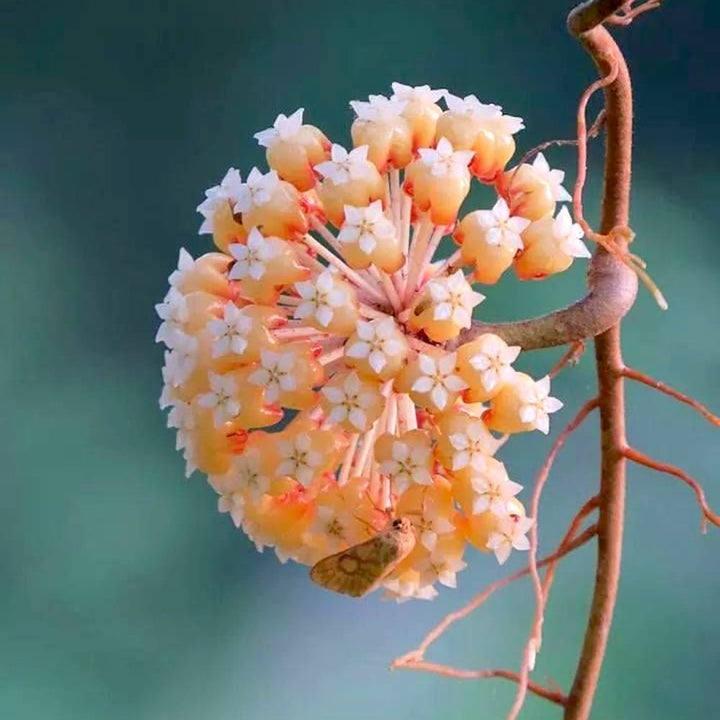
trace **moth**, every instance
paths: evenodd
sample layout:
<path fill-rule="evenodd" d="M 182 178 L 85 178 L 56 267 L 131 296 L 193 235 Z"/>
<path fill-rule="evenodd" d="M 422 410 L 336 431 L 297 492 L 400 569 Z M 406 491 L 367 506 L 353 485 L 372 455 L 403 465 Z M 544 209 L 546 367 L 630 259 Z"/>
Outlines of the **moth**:
<path fill-rule="evenodd" d="M 399 518 L 392 521 L 391 525 L 368 540 L 322 559 L 311 568 L 310 575 L 313 582 L 330 590 L 355 597 L 361 597 L 376 589 L 382 582 L 414 548 L 416 539 L 412 524 L 408 518 Z"/>

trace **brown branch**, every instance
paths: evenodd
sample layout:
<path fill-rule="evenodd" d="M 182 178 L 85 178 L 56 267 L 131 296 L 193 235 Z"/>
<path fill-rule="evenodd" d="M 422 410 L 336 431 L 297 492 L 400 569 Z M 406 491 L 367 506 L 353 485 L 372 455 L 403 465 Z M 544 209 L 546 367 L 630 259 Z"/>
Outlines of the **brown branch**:
<path fill-rule="evenodd" d="M 613 25 L 628 26 L 640 15 L 646 12 L 661 7 L 661 0 L 648 0 L 640 5 L 633 8 L 634 0 L 627 1 L 620 10 L 607 18 L 606 22 Z"/>
<path fill-rule="evenodd" d="M 628 367 L 623 367 L 622 372 L 623 376 L 646 385 L 667 395 L 693 408 L 712 424 L 716 426 L 720 427 L 720 417 L 716 416 L 704 406 L 690 397 L 655 379 L 645 374 Z"/>
<path fill-rule="evenodd" d="M 585 350 L 585 341 L 579 340 L 571 344 L 570 348 L 565 353 L 549 372 L 548 374 L 551 379 L 558 375 L 561 370 L 567 365 L 577 365 Z"/>
<path fill-rule="evenodd" d="M 548 596 L 539 575 L 537 561 L 539 503 L 542 492 L 556 457 L 568 438 L 582 423 L 589 414 L 598 407 L 599 402 L 597 396 L 585 403 L 556 439 L 536 478 L 530 506 L 530 516 L 536 519 L 530 530 L 529 566 L 536 597 L 536 607 L 528 640 L 525 647 L 521 666 L 519 688 L 513 705 L 508 715 L 508 720 L 514 720 L 524 704 L 529 674 L 534 663 L 535 655 L 542 643 L 542 628 Z"/>
<path fill-rule="evenodd" d="M 585 720 L 589 717 L 603 662 L 616 601 L 620 574 L 624 520 L 626 460 L 621 450 L 626 446 L 623 364 L 620 343 L 620 317 L 615 324 L 595 339 L 601 431 L 601 472 L 599 501 L 597 569 L 591 607 L 580 657 L 564 714 L 565 720 Z M 604 88 L 606 113 L 606 144 L 601 233 L 608 234 L 615 228 L 628 227 L 630 194 L 632 139 L 632 91 L 628 69 L 619 48 L 601 23 L 624 6 L 622 2 L 607 0 L 592 0 L 575 8 L 568 17 L 568 28 L 586 48 L 602 76 L 607 73 L 607 58 L 612 56 L 617 72 L 616 81 Z M 633 272 L 599 246 L 595 257 L 605 257 L 614 265 L 617 276 L 636 283 Z"/>
<path fill-rule="evenodd" d="M 391 668 L 405 667 L 408 663 L 422 661 L 427 650 L 451 625 L 467 616 L 479 607 L 498 590 L 505 586 L 529 574 L 531 567 L 527 566 L 512 575 L 506 577 L 492 584 L 460 609 L 449 614 L 428 633 L 417 648 L 394 660 L 391 664 Z M 555 552 L 539 561 L 536 566 L 540 568 L 555 562 L 586 543 L 597 534 L 597 525 L 591 525 L 582 533 L 571 540 L 565 539 Z"/>
<path fill-rule="evenodd" d="M 672 465 L 660 462 L 631 447 L 628 447 L 623 450 L 624 457 L 638 464 L 663 473 L 671 475 L 681 480 L 693 490 L 695 494 L 703 516 L 701 528 L 703 533 L 707 531 L 707 521 L 720 528 L 720 515 L 716 514 L 709 506 L 702 486 L 687 473 L 680 469 Z"/>
<path fill-rule="evenodd" d="M 502 678 L 518 683 L 520 679 L 519 675 L 512 671 L 502 669 L 470 670 L 458 669 L 440 664 L 419 660 L 406 662 L 402 667 L 407 669 L 424 671 L 459 679 L 475 679 Z M 567 698 L 560 692 L 549 689 L 534 682 L 528 682 L 529 691 L 553 703 L 564 706 Z"/>

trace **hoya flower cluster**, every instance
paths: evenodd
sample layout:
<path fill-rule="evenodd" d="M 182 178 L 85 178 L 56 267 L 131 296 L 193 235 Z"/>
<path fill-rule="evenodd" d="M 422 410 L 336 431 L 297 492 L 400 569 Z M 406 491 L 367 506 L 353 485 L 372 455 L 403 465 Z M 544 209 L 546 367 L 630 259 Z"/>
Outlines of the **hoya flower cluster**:
<path fill-rule="evenodd" d="M 512 549 L 527 550 L 530 520 L 516 496 L 521 489 L 494 455 L 510 434 L 536 430 L 548 433 L 548 416 L 562 405 L 550 395 L 549 378 L 536 380 L 512 367 L 520 351 L 488 333 L 458 346 L 458 338 L 485 297 L 473 286 L 494 284 L 512 266 L 520 279 L 538 279 L 567 269 L 576 257 L 588 256 L 579 228 L 559 203 L 570 198 L 561 185 L 564 176 L 539 154 L 533 163 L 507 169 L 523 121 L 475 98 L 394 83 L 392 96 L 353 102 L 352 148 L 331 142 L 318 128 L 304 123 L 302 108 L 254 136 L 266 150 L 268 171 L 230 169 L 197 208 L 204 218 L 199 232 L 211 234 L 217 250 L 194 259 L 183 249 L 167 295 L 157 309 L 162 322 L 156 338 L 166 345 L 162 402 L 190 472 L 202 471 L 219 496 L 219 506 L 260 548 L 272 546 L 280 559 L 309 564 L 366 539 L 385 526 L 388 514 L 410 518 L 416 530 L 416 548 L 383 582 L 387 593 L 398 600 L 435 597 L 437 583 L 454 587 L 468 543 L 505 561 Z M 498 198 L 489 207 L 458 215 L 474 179 L 494 189 Z M 443 237 L 450 235 L 460 248 L 447 259 L 435 259 Z"/>

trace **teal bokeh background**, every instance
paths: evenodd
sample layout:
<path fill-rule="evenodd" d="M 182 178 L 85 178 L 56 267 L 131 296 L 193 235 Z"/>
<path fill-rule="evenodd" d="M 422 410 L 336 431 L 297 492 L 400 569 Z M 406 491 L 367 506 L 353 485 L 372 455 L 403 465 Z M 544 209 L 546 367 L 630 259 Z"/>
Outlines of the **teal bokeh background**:
<path fill-rule="evenodd" d="M 361 4 L 266 2 L 70 2 L 11 3 L 3 21 L 2 223 L 0 263 L 2 423 L 0 718 L 11 720 L 196 720 L 359 720 L 374 716 L 424 720 L 503 717 L 513 690 L 505 681 L 467 682 L 386 670 L 390 659 L 414 646 L 432 624 L 502 572 L 490 558 L 473 554 L 457 591 L 444 591 L 434 603 L 388 604 L 375 597 L 356 602 L 324 592 L 308 583 L 305 570 L 256 553 L 225 517 L 215 515 L 215 496 L 200 478 L 186 480 L 157 405 L 161 359 L 152 304 L 160 300 L 182 244 L 195 255 L 209 248 L 193 208 L 231 163 L 246 172 L 263 157 L 251 136 L 281 113 L 305 106 L 307 118 L 339 142 L 348 142 L 349 100 L 388 90 L 392 80 L 476 93 L 527 120 L 519 141 L 523 151 L 548 138 L 572 136 L 576 97 L 594 76 L 591 64 L 564 30 L 565 2 L 366 2 Z M 626 325 L 625 355 L 629 362 L 720 408 L 718 197 L 718 54 L 714 3 L 670 3 L 618 34 L 635 76 L 637 119 L 632 222 L 640 252 L 671 302 L 663 315 L 643 291 Z M 615 624 L 593 718 L 668 720 L 714 717 L 720 698 L 720 532 L 699 535 L 699 515 L 690 492 L 671 479 L 631 469 L 625 565 Z M 718 435 L 691 411 L 643 388 L 628 388 L 630 435 L 638 447 L 683 466 L 705 482 L 710 499 L 720 507 Z M 463 667 L 516 666 L 531 614 L 530 586 L 518 584 L 441 640 L 431 656 Z M 568 560 L 555 584 L 537 676 L 568 684 L 576 659 L 593 580 L 592 553 L 587 550 Z M 541 507 L 541 541 L 547 549 L 558 539 L 574 509 L 597 485 L 597 432 L 592 422 L 577 434 L 558 463 Z M 578 266 L 564 278 L 522 287 L 511 279 L 488 293 L 484 317 L 509 319 L 562 304 L 581 293 L 584 275 Z M 529 484 L 550 442 L 545 437 L 516 437 L 503 456 L 516 479 Z M 553 432 L 594 389 L 590 356 L 554 384 L 567 406 Z M 596 142 L 587 204 L 589 217 L 596 218 L 600 144 Z M 556 709 L 531 698 L 525 716 L 539 720 L 559 717 Z M 543 373 L 559 353 L 528 356 L 524 367 Z M 572 150 L 552 151 L 552 164 L 573 168 Z"/>

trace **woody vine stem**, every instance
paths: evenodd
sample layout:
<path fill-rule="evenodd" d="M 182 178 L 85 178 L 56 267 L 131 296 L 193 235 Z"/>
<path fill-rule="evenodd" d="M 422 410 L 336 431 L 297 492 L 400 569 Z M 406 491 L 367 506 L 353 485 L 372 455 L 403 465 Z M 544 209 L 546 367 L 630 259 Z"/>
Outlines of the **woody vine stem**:
<path fill-rule="evenodd" d="M 629 25 L 638 15 L 659 5 L 659 0 L 649 0 L 636 6 L 625 0 L 590 0 L 572 9 L 566 25 L 591 56 L 601 76 L 581 96 L 577 120 L 578 176 L 573 195 L 574 218 L 597 245 L 588 273 L 588 292 L 581 300 L 561 310 L 529 320 L 491 325 L 476 323 L 459 337 L 460 345 L 487 331 L 497 334 L 508 343 L 529 350 L 564 345 L 572 346 L 554 372 L 581 353 L 585 339 L 594 338 L 598 383 L 598 396 L 587 402 L 556 441 L 536 481 L 530 515 L 537 518 L 538 503 L 553 460 L 571 432 L 595 409 L 599 410 L 601 437 L 601 471 L 599 492 L 578 511 L 557 551 L 542 560 L 537 560 L 537 528 L 532 529 L 529 567 L 494 584 L 459 610 L 449 615 L 428 634 L 417 649 L 395 660 L 392 666 L 431 672 L 458 678 L 503 677 L 518 684 L 518 690 L 507 720 L 517 718 L 528 691 L 564 707 L 564 720 L 588 720 L 595 693 L 611 626 L 620 575 L 624 519 L 626 468 L 627 460 L 676 477 L 694 490 L 702 515 L 703 529 L 708 522 L 720 527 L 720 517 L 709 508 L 702 487 L 681 469 L 655 460 L 629 446 L 626 436 L 624 386 L 625 378 L 643 383 L 692 407 L 713 424 L 720 427 L 720 419 L 691 398 L 623 364 L 621 349 L 621 320 L 634 303 L 639 276 L 663 307 L 664 299 L 644 271 L 644 264 L 627 250 L 633 235 L 629 227 L 629 199 L 631 182 L 632 92 L 628 69 L 620 49 L 604 25 Z M 471 613 L 499 588 L 526 575 L 533 577 L 537 608 L 519 674 L 508 670 L 463 670 L 426 661 L 425 651 L 449 626 Z M 565 555 L 597 537 L 597 566 L 594 591 L 585 636 L 573 682 L 568 695 L 528 680 L 540 644 L 544 610 L 557 562 Z M 605 158 L 602 214 L 599 232 L 594 232 L 583 217 L 582 194 L 586 173 L 586 145 L 589 134 L 585 120 L 585 109 L 590 96 L 601 87 L 604 93 Z M 597 520 L 580 533 L 585 518 L 597 511 Z M 538 569 L 548 567 L 542 580 Z"/>

